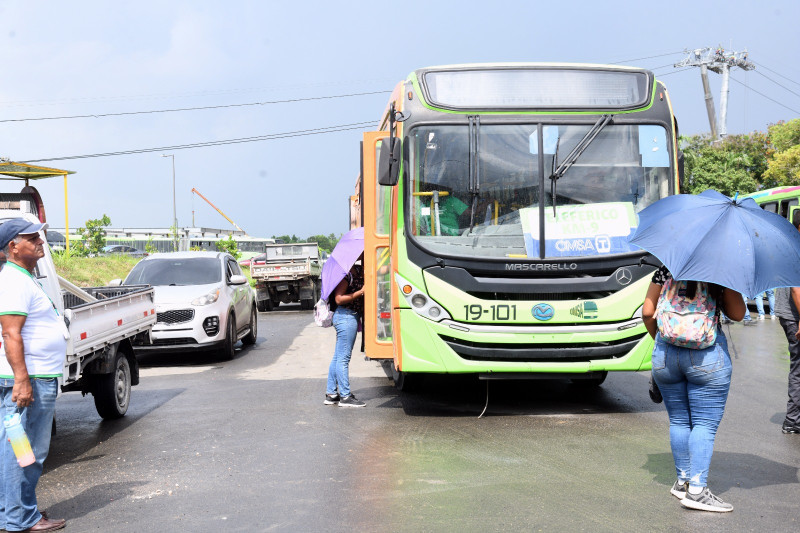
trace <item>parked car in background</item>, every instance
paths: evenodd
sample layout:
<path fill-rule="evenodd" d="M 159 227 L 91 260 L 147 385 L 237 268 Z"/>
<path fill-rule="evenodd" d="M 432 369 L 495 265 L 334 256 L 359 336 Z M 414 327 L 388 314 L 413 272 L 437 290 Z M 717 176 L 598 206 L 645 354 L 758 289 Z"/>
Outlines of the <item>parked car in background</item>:
<path fill-rule="evenodd" d="M 229 360 L 234 357 L 234 346 L 240 339 L 246 345 L 255 344 L 257 335 L 257 313 L 254 292 L 236 261 L 231 255 L 221 252 L 171 252 L 148 255 L 131 270 L 122 285 L 152 285 L 155 290 L 154 298 L 157 321 L 151 332 L 152 343 L 139 343 L 134 346 L 136 353 L 215 350 L 222 359 Z"/>
<path fill-rule="evenodd" d="M 120 254 L 127 255 L 135 257 L 145 257 L 149 255 L 147 252 L 142 251 L 130 246 L 124 245 L 108 245 L 101 249 L 101 255 Z"/>
<path fill-rule="evenodd" d="M 246 266 L 250 267 L 254 265 L 261 265 L 265 264 L 266 260 L 266 253 L 258 255 L 251 258 L 246 259 L 239 261 L 240 266 Z"/>

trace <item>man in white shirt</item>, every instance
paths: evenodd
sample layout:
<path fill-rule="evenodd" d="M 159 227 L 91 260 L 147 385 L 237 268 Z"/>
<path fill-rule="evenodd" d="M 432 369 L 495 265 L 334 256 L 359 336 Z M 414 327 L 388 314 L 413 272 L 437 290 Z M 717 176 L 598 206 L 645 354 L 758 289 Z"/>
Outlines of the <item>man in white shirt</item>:
<path fill-rule="evenodd" d="M 22 218 L 15 218 L 4 222 L 0 227 L 0 247 L 8 259 L 0 272 L 0 327 L 2 331 L 2 342 L 0 346 L 0 394 L 3 416 L 22 411 L 21 422 L 30 442 L 36 461 L 23 469 L 17 462 L 12 448 L 6 437 L 4 425 L 0 430 L 0 528 L 10 531 L 53 531 L 65 527 L 65 521 L 46 518 L 38 509 L 35 491 L 49 447 L 58 387 L 58 379 L 62 374 L 66 351 L 66 326 L 55 305 L 33 274 L 38 260 L 44 256 L 44 242 L 39 232 L 47 225 L 32 223 Z"/>

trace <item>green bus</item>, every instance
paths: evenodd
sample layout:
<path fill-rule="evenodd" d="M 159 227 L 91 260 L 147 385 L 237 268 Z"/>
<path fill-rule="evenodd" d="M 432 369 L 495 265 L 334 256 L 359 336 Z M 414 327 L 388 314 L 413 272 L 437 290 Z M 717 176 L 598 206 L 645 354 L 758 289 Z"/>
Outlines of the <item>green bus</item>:
<path fill-rule="evenodd" d="M 754 199 L 761 208 L 767 211 L 778 214 L 796 224 L 795 217 L 800 216 L 800 186 L 781 186 L 752 193 L 746 196 Z"/>
<path fill-rule="evenodd" d="M 617 66 L 570 64 L 477 64 L 421 68 L 396 86 L 376 131 L 363 134 L 360 174 L 351 201 L 351 224 L 365 226 L 365 349 L 367 358 L 391 360 L 396 385 L 401 389 L 421 373 L 470 373 L 485 379 L 536 377 L 567 378 L 581 384 L 600 385 L 609 371 L 649 370 L 653 343 L 642 322 L 642 304 L 652 274 L 659 262 L 627 241 L 637 226 L 637 213 L 655 201 L 678 191 L 682 167 L 677 146 L 677 125 L 665 87 L 649 70 Z"/>

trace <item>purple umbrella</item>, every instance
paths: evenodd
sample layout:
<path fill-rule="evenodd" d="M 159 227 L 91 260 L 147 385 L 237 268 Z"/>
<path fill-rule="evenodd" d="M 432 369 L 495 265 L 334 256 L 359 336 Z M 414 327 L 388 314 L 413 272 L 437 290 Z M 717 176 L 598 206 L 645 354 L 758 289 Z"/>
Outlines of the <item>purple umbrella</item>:
<path fill-rule="evenodd" d="M 355 262 L 364 251 L 364 228 L 360 227 L 352 230 L 342 236 L 324 264 L 322 272 L 322 290 L 321 297 L 326 300 L 341 281 L 346 275 Z"/>

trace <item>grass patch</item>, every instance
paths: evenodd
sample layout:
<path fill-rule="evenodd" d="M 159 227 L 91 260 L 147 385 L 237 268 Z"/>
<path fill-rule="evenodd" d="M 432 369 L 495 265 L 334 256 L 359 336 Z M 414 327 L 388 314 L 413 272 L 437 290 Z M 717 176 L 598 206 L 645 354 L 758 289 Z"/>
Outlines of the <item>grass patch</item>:
<path fill-rule="evenodd" d="M 135 265 L 141 258 L 122 255 L 116 255 L 100 257 L 76 257 L 61 253 L 54 253 L 53 258 L 57 274 L 80 287 L 91 287 L 106 286 L 110 280 L 119 278 L 124 279 Z"/>

